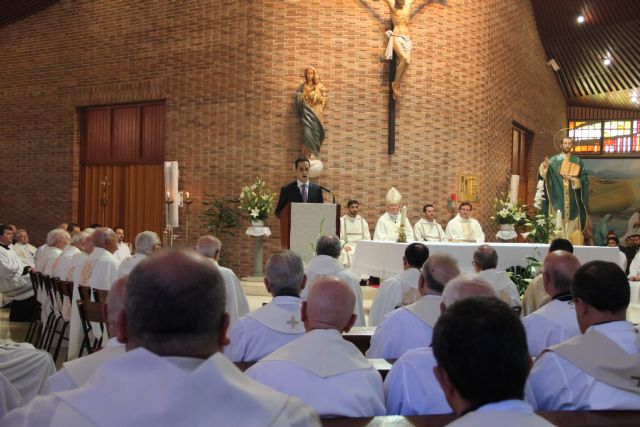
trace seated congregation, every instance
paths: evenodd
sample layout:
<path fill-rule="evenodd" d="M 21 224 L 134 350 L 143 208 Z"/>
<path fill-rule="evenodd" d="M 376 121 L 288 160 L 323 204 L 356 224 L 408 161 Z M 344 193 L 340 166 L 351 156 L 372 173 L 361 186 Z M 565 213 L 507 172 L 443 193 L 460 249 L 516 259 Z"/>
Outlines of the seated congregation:
<path fill-rule="evenodd" d="M 625 319 L 631 293 L 627 275 L 617 264 L 596 260 L 581 265 L 568 241 L 561 239 L 552 242 L 540 276 L 531 281 L 548 297 L 529 304 L 526 316 L 516 287 L 505 272 L 497 269 L 498 255 L 490 245 L 481 244 L 469 261 L 475 272 L 467 274 L 454 258 L 416 242 L 407 245 L 403 258 L 404 271 L 382 282 L 366 319 L 360 280 L 340 262 L 341 242 L 336 235 L 321 236 L 315 245 L 316 255 L 305 267 L 299 255 L 287 250 L 274 253 L 266 261 L 264 284 L 272 300 L 252 312 L 238 277 L 219 263 L 222 244 L 215 236 L 201 236 L 193 251 L 162 248 L 157 234 L 145 230 L 135 238 L 135 251 L 120 260 L 116 255 L 122 242 L 113 229 L 98 226 L 84 230 L 52 229 L 43 247 L 31 250 L 31 264 L 17 253 L 11 227 L 2 225 L 1 292 L 17 301 L 31 300 L 32 343 L 1 342 L 0 349 L 1 426 L 278 425 L 330 425 L 341 417 L 364 418 L 386 415 L 406 416 L 448 414 L 453 426 L 490 425 L 547 426 L 555 422 L 545 411 L 640 410 L 640 340 L 633 324 Z M 369 347 L 364 353 L 349 340 L 365 326 L 375 327 Z M 56 373 L 57 342 L 68 338 L 67 360 Z M 99 305 L 101 327 L 87 318 L 93 303 Z M 377 359 L 387 359 L 391 370 L 381 371 Z M 27 304 L 16 304 L 24 318 Z M 72 293 L 59 292 L 68 282 Z M 66 332 L 57 324 L 70 326 Z"/>

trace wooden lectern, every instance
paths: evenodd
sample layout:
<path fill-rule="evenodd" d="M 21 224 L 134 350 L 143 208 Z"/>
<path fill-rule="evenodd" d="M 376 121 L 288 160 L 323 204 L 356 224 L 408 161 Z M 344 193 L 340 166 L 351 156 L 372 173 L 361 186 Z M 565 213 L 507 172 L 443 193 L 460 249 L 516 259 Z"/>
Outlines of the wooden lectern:
<path fill-rule="evenodd" d="M 305 262 L 315 256 L 314 251 L 315 244 L 320 235 L 331 234 L 339 235 L 340 229 L 340 204 L 303 203 L 288 203 L 282 211 L 280 217 L 280 225 L 281 247 L 284 249 L 289 249 L 295 252 L 302 257 Z"/>

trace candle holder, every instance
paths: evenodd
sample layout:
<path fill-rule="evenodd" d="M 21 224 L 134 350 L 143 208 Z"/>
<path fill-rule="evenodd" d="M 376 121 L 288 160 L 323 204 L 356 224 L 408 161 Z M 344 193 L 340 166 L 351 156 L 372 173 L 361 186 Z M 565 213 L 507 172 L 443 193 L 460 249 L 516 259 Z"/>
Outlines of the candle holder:
<path fill-rule="evenodd" d="M 173 232 L 173 227 L 171 226 L 170 215 L 170 207 L 174 202 L 170 196 L 168 192 L 165 201 L 165 217 L 166 223 L 165 230 L 163 234 L 163 245 L 166 247 L 173 246 L 173 242 L 175 238 Z"/>

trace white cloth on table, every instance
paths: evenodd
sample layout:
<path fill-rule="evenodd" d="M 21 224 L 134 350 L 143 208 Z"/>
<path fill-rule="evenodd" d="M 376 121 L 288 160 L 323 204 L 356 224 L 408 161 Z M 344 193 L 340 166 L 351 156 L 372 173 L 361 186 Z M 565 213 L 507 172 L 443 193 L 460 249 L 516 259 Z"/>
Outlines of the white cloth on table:
<path fill-rule="evenodd" d="M 368 417 L 385 414 L 382 378 L 378 372 L 353 344 L 343 339 L 339 331 L 332 329 L 317 329 L 309 332 L 265 357 L 246 371 L 248 376 L 270 387 L 289 395 L 297 397 L 312 407 L 322 416 Z"/>
<path fill-rule="evenodd" d="M 347 267 L 351 265 L 351 261 L 356 250 L 357 242 L 364 240 L 371 240 L 371 235 L 367 221 L 359 215 L 352 217 L 349 215 L 343 215 L 340 220 L 340 239 L 343 246 L 339 260 L 341 264 Z"/>
<path fill-rule="evenodd" d="M 141 253 L 137 253 L 132 256 L 122 261 L 119 266 L 116 275 L 118 279 L 126 275 L 130 274 L 133 269 L 141 262 L 148 257 L 146 254 Z"/>
<path fill-rule="evenodd" d="M 386 315 L 401 305 L 406 305 L 411 303 L 420 298 L 418 291 L 418 282 L 420 275 L 420 270 L 416 268 L 410 268 L 386 280 L 380 285 L 372 304 L 369 314 L 368 322 L 369 326 L 378 326 L 383 320 Z"/>
<path fill-rule="evenodd" d="M 547 304 L 534 312 L 524 317 L 523 322 L 527 337 L 527 342 L 530 355 L 537 358 L 547 347 L 554 345 L 580 334 L 579 328 L 576 317 L 575 308 L 572 301 L 561 301 L 556 299 Z"/>
<path fill-rule="evenodd" d="M 526 399 L 538 410 L 640 410 L 640 393 L 632 393 L 604 383 L 595 378 L 555 352 L 549 350 L 536 360 L 529 376 L 525 390 Z M 593 330 L 603 335 L 629 355 L 638 355 L 640 351 L 638 347 L 638 336 L 631 322 L 617 321 L 590 326 L 585 333 Z M 607 359 L 607 348 L 600 348 L 600 354 L 589 354 L 594 361 Z"/>
<path fill-rule="evenodd" d="M 75 255 L 81 252 L 76 246 L 71 245 L 67 245 L 55 262 L 53 263 L 52 270 L 52 277 L 56 277 L 62 280 L 67 280 L 67 275 L 70 268 Z"/>
<path fill-rule="evenodd" d="M 42 389 L 47 378 L 56 372 L 56 368 L 53 360 L 50 354 L 43 350 L 35 349 L 31 344 L 25 343 L 17 343 L 7 340 L 0 340 L 0 373 L 7 377 L 26 403 L 35 397 Z"/>
<path fill-rule="evenodd" d="M 378 220 L 374 232 L 373 240 L 380 241 L 385 241 L 396 242 L 398 239 L 399 230 L 401 219 L 401 214 L 392 215 L 387 212 L 378 218 Z M 414 240 L 413 229 L 408 219 L 406 216 L 403 223 L 404 225 L 405 233 L 407 238 L 407 242 L 413 242 Z"/>
<path fill-rule="evenodd" d="M 300 401 L 267 388 L 244 375 L 222 354 L 217 353 L 205 360 L 181 357 L 160 357 L 142 348 L 138 348 L 103 364 L 89 381 L 79 389 L 37 397 L 30 404 L 7 415 L 2 421 L 13 426 L 63 427 L 102 426 L 136 427 L 143 426 L 202 426 L 206 425 L 235 426 L 321 426 L 317 415 Z"/>
<path fill-rule="evenodd" d="M 232 270 L 228 268 L 220 266 L 216 260 L 209 258 L 209 259 L 219 270 L 223 277 L 225 285 L 226 303 L 226 311 L 229 316 L 230 326 L 231 328 L 238 318 L 250 312 L 248 302 L 238 278 Z"/>
<path fill-rule="evenodd" d="M 230 330 L 228 337 L 231 343 L 224 348 L 224 355 L 234 362 L 251 361 L 257 361 L 284 345 L 300 337 L 305 331 L 301 318 L 301 305 L 302 301 L 299 297 L 289 296 L 276 296 L 271 302 L 252 312 L 240 317 Z"/>
<path fill-rule="evenodd" d="M 48 394 L 61 391 L 70 390 L 80 387 L 87 382 L 99 366 L 112 359 L 126 353 L 125 344 L 118 342 L 116 338 L 110 338 L 104 348 L 94 353 L 71 361 L 65 362 L 62 369 L 48 378 L 40 394 Z"/>
<path fill-rule="evenodd" d="M 25 244 L 18 242 L 13 245 L 13 248 L 21 259 L 22 259 L 24 263 L 32 267 L 36 266 L 35 265 L 35 254 L 37 249 L 29 243 Z"/>
<path fill-rule="evenodd" d="M 114 255 L 119 262 L 121 262 L 130 257 L 131 257 L 131 252 L 130 248 L 128 244 L 123 242 L 121 242 L 117 244 L 117 249 Z"/>
<path fill-rule="evenodd" d="M 24 263 L 13 249 L 0 244 L 0 291 L 4 296 L 11 297 L 18 300 L 24 300 L 34 295 L 33 288 L 29 274 L 23 274 L 27 265 Z"/>
<path fill-rule="evenodd" d="M 317 255 L 311 259 L 305 268 L 305 272 L 307 276 L 307 280 L 305 288 L 301 291 L 301 297 L 304 301 L 314 281 L 319 277 L 326 276 L 335 276 L 347 283 L 354 292 L 356 299 L 354 312 L 357 316 L 354 326 L 366 326 L 366 322 L 364 313 L 362 289 L 359 284 L 359 280 L 348 270 L 343 267 L 337 259 L 327 255 Z"/>
<path fill-rule="evenodd" d="M 458 214 L 451 220 L 450 220 L 446 227 L 446 239 L 453 242 L 472 242 L 481 243 L 485 241 L 485 236 L 481 226 L 477 220 L 473 218 L 464 219 Z"/>
<path fill-rule="evenodd" d="M 551 427 L 554 425 L 535 413 L 533 409 L 527 402 L 520 400 L 507 400 L 484 405 L 477 409 L 466 414 L 447 425 L 453 427 L 479 427 L 502 426 L 533 427 Z"/>
<path fill-rule="evenodd" d="M 516 286 L 505 271 L 501 271 L 493 268 L 478 272 L 477 276 L 487 281 L 494 289 L 498 294 L 499 298 L 509 305 L 511 307 L 521 307 L 522 304 L 518 290 Z"/>
<path fill-rule="evenodd" d="M 434 220 L 430 221 L 425 218 L 422 218 L 414 224 L 414 237 L 416 241 L 446 241 L 446 235 L 441 225 Z"/>
<path fill-rule="evenodd" d="M 371 339 L 371 345 L 365 355 L 369 358 L 399 358 L 407 351 L 414 348 L 430 346 L 432 337 L 433 327 L 440 315 L 440 309 L 441 295 L 425 295 L 415 303 L 395 310 L 387 315 L 381 325 L 377 327 Z"/>
<path fill-rule="evenodd" d="M 409 350 L 393 364 L 391 369 L 385 378 L 384 385 L 386 401 L 387 414 L 408 416 L 413 415 L 446 414 L 453 412 L 447 401 L 432 369 L 438 365 L 431 347 L 421 347 Z"/>
<path fill-rule="evenodd" d="M 0 419 L 8 412 L 23 405 L 23 400 L 20 394 L 12 384 L 6 376 L 0 373 Z"/>

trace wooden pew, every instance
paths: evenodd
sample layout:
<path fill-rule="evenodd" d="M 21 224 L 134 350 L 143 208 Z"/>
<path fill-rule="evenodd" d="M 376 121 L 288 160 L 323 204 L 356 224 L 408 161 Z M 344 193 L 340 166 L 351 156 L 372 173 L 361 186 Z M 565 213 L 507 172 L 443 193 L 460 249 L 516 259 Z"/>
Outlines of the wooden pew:
<path fill-rule="evenodd" d="M 387 360 L 383 359 L 368 359 L 372 364 L 376 370 L 380 373 L 383 379 L 385 378 L 392 366 L 396 359 L 391 359 Z M 249 362 L 234 362 L 235 366 L 239 369 L 244 372 L 254 364 L 257 362 L 251 361 Z"/>
<path fill-rule="evenodd" d="M 558 427 L 637 427 L 640 423 L 640 411 L 541 411 L 537 413 Z M 383 416 L 368 418 L 343 418 L 323 419 L 322 424 L 326 427 L 437 427 L 446 425 L 455 419 L 454 415 L 425 415 L 423 416 Z"/>

